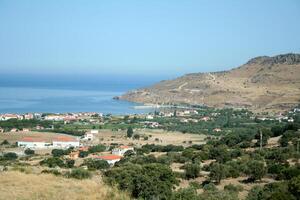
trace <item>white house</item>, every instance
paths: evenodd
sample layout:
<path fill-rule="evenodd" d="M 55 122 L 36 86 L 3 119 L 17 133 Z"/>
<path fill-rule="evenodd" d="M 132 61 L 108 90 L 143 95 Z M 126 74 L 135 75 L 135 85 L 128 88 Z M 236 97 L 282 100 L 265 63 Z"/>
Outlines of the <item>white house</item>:
<path fill-rule="evenodd" d="M 29 148 L 33 149 L 44 148 L 50 145 L 50 144 L 45 141 L 45 140 L 41 138 L 26 137 L 17 142 L 17 145 L 20 147 Z"/>
<path fill-rule="evenodd" d="M 45 120 L 56 121 L 63 121 L 64 119 L 65 118 L 61 115 L 49 115 L 45 116 L 44 120 L 45 118 Z"/>
<path fill-rule="evenodd" d="M 75 138 L 64 136 L 60 136 L 53 139 L 52 144 L 54 148 L 65 148 L 74 147 L 78 147 L 80 146 L 79 141 L 77 138 Z"/>
<path fill-rule="evenodd" d="M 92 134 L 98 134 L 100 132 L 96 129 L 93 129 L 89 132 Z"/>
<path fill-rule="evenodd" d="M 134 148 L 129 146 L 121 146 L 117 148 L 115 148 L 112 150 L 112 154 L 122 156 L 128 151 L 130 151 L 128 150 L 134 151 Z"/>
<path fill-rule="evenodd" d="M 97 156 L 93 157 L 96 159 L 104 160 L 108 162 L 108 164 L 113 165 L 117 162 L 121 160 L 122 156 L 116 155 L 105 155 L 101 156 Z"/>
<path fill-rule="evenodd" d="M 94 139 L 94 137 L 93 133 L 89 132 L 85 133 L 85 134 L 83 139 L 86 140 L 90 141 Z"/>

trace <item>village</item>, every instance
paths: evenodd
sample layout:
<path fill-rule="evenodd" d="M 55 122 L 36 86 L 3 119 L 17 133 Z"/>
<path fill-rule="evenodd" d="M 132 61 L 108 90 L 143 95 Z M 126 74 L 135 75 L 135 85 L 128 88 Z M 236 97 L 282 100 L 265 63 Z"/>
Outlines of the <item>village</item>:
<path fill-rule="evenodd" d="M 161 110 L 146 114 L 117 116 L 96 113 L 77 113 L 55 114 L 37 113 L 15 114 L 0 114 L 0 131 L 0 171 L 19 171 L 31 174 L 53 174 L 60 177 L 82 179 L 96 178 L 106 183 L 112 184 L 116 181 L 121 185 L 123 178 L 119 180 L 118 173 L 128 179 L 135 178 L 130 175 L 131 171 L 157 164 L 157 173 L 161 173 L 160 169 L 166 167 L 175 178 L 176 188 L 173 192 L 179 192 L 183 189 L 192 189 L 203 195 L 211 187 L 219 193 L 238 196 L 239 199 L 245 199 L 252 189 L 256 186 L 277 183 L 283 172 L 273 171 L 274 163 L 270 161 L 269 154 L 289 147 L 289 152 L 282 152 L 288 159 L 283 161 L 289 164 L 284 169 L 298 170 L 297 150 L 299 131 L 298 125 L 300 109 L 296 108 L 286 113 L 280 113 L 274 116 L 253 113 L 249 110 L 200 108 L 192 109 Z M 259 156 L 261 151 L 265 152 L 264 156 L 266 161 L 263 166 L 261 158 L 255 158 L 255 165 L 260 166 L 262 175 L 255 177 L 254 181 L 247 182 L 253 175 L 249 168 L 252 164 L 253 155 Z M 234 191 L 227 192 L 227 187 L 232 187 L 234 184 Z M 139 173 L 138 177 L 144 175 Z"/>

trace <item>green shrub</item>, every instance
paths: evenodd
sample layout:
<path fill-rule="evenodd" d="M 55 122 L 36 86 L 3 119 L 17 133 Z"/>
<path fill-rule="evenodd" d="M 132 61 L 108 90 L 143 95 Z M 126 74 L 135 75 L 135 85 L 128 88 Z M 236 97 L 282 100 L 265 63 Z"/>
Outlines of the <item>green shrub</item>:
<path fill-rule="evenodd" d="M 78 169 L 74 169 L 70 172 L 66 174 L 66 177 L 70 178 L 81 179 L 86 179 L 91 177 L 91 173 L 90 172 L 86 170 L 81 168 L 76 168 Z"/>
<path fill-rule="evenodd" d="M 27 155 L 31 155 L 35 154 L 35 151 L 28 148 L 29 149 L 27 149 L 23 152 Z"/>
<path fill-rule="evenodd" d="M 18 156 L 16 153 L 12 152 L 7 152 L 9 153 L 4 153 L 3 158 L 7 160 L 15 160 L 19 157 Z"/>

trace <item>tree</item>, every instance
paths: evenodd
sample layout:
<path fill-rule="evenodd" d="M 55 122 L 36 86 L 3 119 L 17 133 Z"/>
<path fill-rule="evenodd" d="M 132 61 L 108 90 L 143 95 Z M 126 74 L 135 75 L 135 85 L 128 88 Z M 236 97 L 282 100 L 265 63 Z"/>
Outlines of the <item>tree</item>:
<path fill-rule="evenodd" d="M 35 151 L 28 148 L 29 149 L 27 149 L 23 152 L 27 155 L 31 155 L 35 154 Z"/>
<path fill-rule="evenodd" d="M 127 137 L 130 138 L 133 136 L 133 131 L 132 127 L 129 127 L 127 130 Z"/>
<path fill-rule="evenodd" d="M 266 174 L 267 170 L 265 165 L 264 162 L 255 160 L 250 160 L 246 165 L 246 169 L 245 173 L 249 176 L 250 179 L 254 181 L 257 180 L 261 180 L 264 175 Z"/>
<path fill-rule="evenodd" d="M 185 175 L 187 179 L 192 179 L 197 178 L 200 172 L 200 166 L 197 164 L 186 164 L 184 167 L 185 171 Z"/>
<path fill-rule="evenodd" d="M 225 165 L 217 163 L 216 161 L 215 163 L 213 163 L 210 167 L 210 172 L 209 176 L 212 180 L 216 181 L 217 184 L 219 184 L 222 179 L 226 177 L 227 173 L 227 169 L 226 169 Z"/>

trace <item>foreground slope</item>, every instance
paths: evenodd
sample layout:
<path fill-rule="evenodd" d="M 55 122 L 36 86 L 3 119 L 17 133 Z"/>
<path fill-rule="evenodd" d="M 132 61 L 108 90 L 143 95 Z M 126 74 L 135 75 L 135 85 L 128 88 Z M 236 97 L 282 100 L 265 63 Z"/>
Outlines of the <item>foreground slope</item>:
<path fill-rule="evenodd" d="M 200 104 L 217 107 L 232 107 L 247 108 L 255 112 L 266 111 L 277 112 L 281 110 L 287 110 L 300 103 L 300 54 L 285 54 L 272 57 L 265 56 L 261 57 L 257 57 L 250 60 L 245 64 L 237 68 L 228 71 L 209 73 L 200 73 L 188 74 L 173 80 L 163 81 L 150 87 L 131 91 L 120 97 L 120 99 L 141 103 L 162 104 L 184 103 L 191 104 Z"/>
<path fill-rule="evenodd" d="M 0 172 L 0 199 L 6 200 L 10 199 L 27 200 L 46 200 L 50 199 L 61 200 L 80 200 L 85 199 L 94 200 L 99 199 L 104 200 L 108 200 L 112 199 L 117 200 L 125 200 L 130 198 L 127 195 L 105 185 L 92 180 L 87 180 L 67 179 L 62 177 L 58 177 L 50 174 L 27 174 L 15 171 L 8 172 Z"/>

